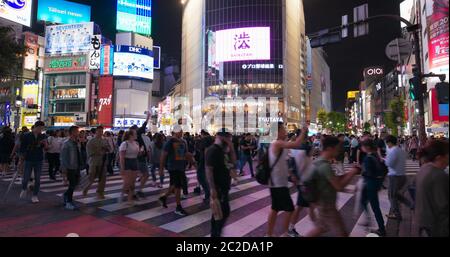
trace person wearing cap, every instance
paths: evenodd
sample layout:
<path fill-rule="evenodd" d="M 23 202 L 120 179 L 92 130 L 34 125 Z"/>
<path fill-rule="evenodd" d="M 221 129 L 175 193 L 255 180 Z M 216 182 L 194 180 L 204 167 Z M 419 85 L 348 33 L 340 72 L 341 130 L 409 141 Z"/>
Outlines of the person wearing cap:
<path fill-rule="evenodd" d="M 186 142 L 182 139 L 183 133 L 181 126 L 177 124 L 173 126 L 173 131 L 174 136 L 169 139 L 165 144 L 161 155 L 160 166 L 160 170 L 164 170 L 167 163 L 167 169 L 169 173 L 170 181 L 170 186 L 167 192 L 160 197 L 159 200 L 161 204 L 164 208 L 167 208 L 167 198 L 173 193 L 175 194 L 176 202 L 176 207 L 175 214 L 182 216 L 188 215 L 186 211 L 182 208 L 181 203 L 181 191 L 185 182 L 186 178 L 185 171 L 188 161 L 194 163 L 192 155 L 188 152 L 188 148 Z"/>
<path fill-rule="evenodd" d="M 41 174 L 44 155 L 44 152 L 48 147 L 47 141 L 45 135 L 41 133 L 45 127 L 45 123 L 41 121 L 37 121 L 34 125 L 32 130 L 30 133 L 26 133 L 23 137 L 20 148 L 20 152 L 24 157 L 24 176 L 22 180 L 22 190 L 20 194 L 20 198 L 26 198 L 28 183 L 30 179 L 32 171 L 34 171 L 34 182 L 33 195 L 31 199 L 32 203 L 39 203 L 38 194 L 40 187 L 40 178 Z"/>
<path fill-rule="evenodd" d="M 220 237 L 224 225 L 230 213 L 229 196 L 229 192 L 231 185 L 231 178 L 230 173 L 233 168 L 230 164 L 234 165 L 236 158 L 231 134 L 225 129 L 222 129 L 217 132 L 214 143 L 213 145 L 207 148 L 205 155 L 206 175 L 210 189 L 211 207 L 212 211 L 211 226 L 211 237 Z"/>

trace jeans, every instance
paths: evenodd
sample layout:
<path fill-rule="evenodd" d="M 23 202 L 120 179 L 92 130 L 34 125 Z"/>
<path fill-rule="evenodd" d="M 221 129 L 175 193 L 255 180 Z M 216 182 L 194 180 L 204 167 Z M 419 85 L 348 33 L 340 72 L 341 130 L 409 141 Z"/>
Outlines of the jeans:
<path fill-rule="evenodd" d="M 159 171 L 159 168 L 160 164 L 158 163 L 153 163 L 151 166 L 150 172 L 151 172 L 153 182 L 156 182 L 157 178 L 156 180 L 156 171 L 157 167 Z M 160 176 L 160 184 L 163 185 L 164 181 L 164 176 Z"/>
<path fill-rule="evenodd" d="M 388 194 L 391 205 L 391 211 L 395 216 L 400 217 L 401 217 L 400 206 L 399 202 L 400 202 L 406 205 L 411 208 L 412 204 L 408 199 L 404 197 L 405 183 L 406 185 L 407 177 L 403 175 L 401 176 L 388 176 L 389 179 Z"/>
<path fill-rule="evenodd" d="M 229 195 L 228 196 L 229 192 L 228 190 L 223 191 L 217 188 L 217 196 L 220 203 L 223 215 L 223 218 L 220 220 L 215 220 L 213 215 L 211 221 L 211 237 L 220 237 L 222 232 L 223 227 L 226 221 L 230 214 Z"/>
<path fill-rule="evenodd" d="M 40 179 L 42 168 L 42 161 L 25 161 L 24 168 L 24 175 L 22 181 L 22 190 L 27 190 L 28 183 L 31 177 L 31 172 L 34 171 L 34 183 L 33 196 L 37 196 L 40 189 Z"/>
<path fill-rule="evenodd" d="M 207 181 L 206 176 L 205 166 L 200 164 L 197 170 L 197 179 L 203 189 L 205 193 L 205 199 L 209 199 L 210 197 L 210 189 Z"/>
<path fill-rule="evenodd" d="M 67 191 L 64 194 L 64 196 L 65 202 L 72 203 L 73 199 L 73 193 L 75 189 L 79 182 L 80 178 L 80 171 L 78 170 L 67 170 L 67 177 L 69 184 Z"/>
<path fill-rule="evenodd" d="M 55 176 L 57 171 L 59 171 L 60 167 L 60 154 L 58 153 L 46 153 L 47 158 L 49 166 L 49 176 L 51 177 Z"/>
<path fill-rule="evenodd" d="M 113 166 L 115 158 L 115 153 L 109 153 L 107 154 L 106 167 L 108 174 L 113 175 L 114 173 Z"/>
<path fill-rule="evenodd" d="M 241 156 L 241 161 L 240 170 L 241 174 L 243 173 L 243 169 L 247 162 L 248 162 L 250 169 L 251 175 L 254 176 L 253 167 L 253 161 L 251 155 L 243 154 Z"/>
<path fill-rule="evenodd" d="M 368 178 L 364 178 L 364 187 L 362 192 L 362 196 L 361 201 L 362 207 L 367 213 L 367 204 L 370 203 L 373 212 L 377 222 L 379 229 L 381 232 L 385 232 L 385 228 L 383 216 L 379 205 L 378 192 L 382 184 L 382 180 L 380 179 Z"/>

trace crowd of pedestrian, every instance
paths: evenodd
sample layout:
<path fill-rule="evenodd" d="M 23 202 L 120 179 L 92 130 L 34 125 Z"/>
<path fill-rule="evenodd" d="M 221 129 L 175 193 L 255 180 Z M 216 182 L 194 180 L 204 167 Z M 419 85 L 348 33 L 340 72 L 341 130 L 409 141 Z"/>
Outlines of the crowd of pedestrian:
<path fill-rule="evenodd" d="M 266 236 L 274 236 L 279 212 L 285 212 L 281 226 L 282 236 L 300 237 L 296 227 L 302 210 L 306 208 L 315 226 L 302 236 L 315 237 L 334 229 L 337 236 L 349 236 L 337 206 L 337 193 L 345 190 L 348 185 L 357 180 L 355 213 L 363 211 L 370 217 L 368 204 L 377 222 L 378 229 L 371 232 L 386 237 L 385 218 L 402 221 L 401 203 L 414 212 L 414 218 L 421 236 L 448 236 L 449 196 L 448 163 L 448 139 L 430 138 L 425 145 L 421 145 L 417 137 L 396 137 L 383 132 L 379 136 L 364 132 L 360 137 L 346 134 L 332 135 L 318 134 L 310 136 L 307 126 L 289 134 L 283 123 L 279 123 L 277 138 L 271 144 L 260 142 L 260 136 L 252 134 L 233 135 L 226 129 L 215 130 L 213 135 L 204 130 L 197 134 L 184 133 L 180 125 L 174 125 L 170 134 L 158 133 L 152 134 L 146 130 L 148 118 L 140 127 L 134 126 L 127 130 L 114 133 L 100 126 L 87 131 L 75 126 L 65 129 L 45 131 L 45 123 L 37 121 L 29 132 L 25 126 L 17 135 L 8 128 L 3 129 L 0 138 L 0 174 L 4 176 L 11 171 L 11 163 L 23 182 L 20 198 L 27 200 L 31 191 L 31 203 L 37 203 L 44 160 L 48 162 L 48 178 L 55 181 L 59 175 L 67 189 L 63 196 L 64 207 L 68 210 L 78 209 L 73 199 L 74 190 L 80 190 L 85 197 L 90 192 L 92 186 L 97 180 L 96 195 L 97 199 L 105 199 L 105 188 L 108 177 L 119 173 L 123 180 L 121 193 L 117 201 L 130 206 L 146 197 L 145 186 L 149 184 L 162 190 L 167 174 L 169 178 L 169 187 L 165 189 L 159 198 L 162 208 L 168 208 L 168 198 L 174 195 L 176 204 L 174 212 L 182 217 L 190 214 L 182 208 L 182 201 L 188 197 L 190 183 L 185 171 L 196 169 L 197 182 L 192 194 L 204 195 L 203 203 L 211 208 L 211 236 L 219 237 L 230 213 L 229 194 L 232 187 L 238 183 L 240 177 L 249 176 L 270 188 L 271 210 L 268 214 Z M 391 208 L 389 214 L 383 218 L 378 196 L 382 189 L 387 189 Z M 415 180 L 408 180 L 406 165 L 407 159 L 418 160 L 421 166 Z M 291 185 L 295 186 L 298 198 L 294 202 L 291 196 Z M 409 196 L 404 193 L 409 188 Z M 369 218 L 365 225 L 371 223 Z"/>

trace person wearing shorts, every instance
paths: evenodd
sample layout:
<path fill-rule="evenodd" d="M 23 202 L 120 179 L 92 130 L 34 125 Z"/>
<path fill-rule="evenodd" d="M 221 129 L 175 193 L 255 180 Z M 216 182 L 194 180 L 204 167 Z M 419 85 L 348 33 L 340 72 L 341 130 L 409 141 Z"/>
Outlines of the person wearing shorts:
<path fill-rule="evenodd" d="M 164 146 L 163 151 L 161 155 L 160 166 L 160 170 L 163 170 L 167 163 L 167 168 L 169 172 L 170 180 L 170 186 L 168 191 L 159 198 L 160 203 L 164 208 L 168 207 L 166 202 L 168 197 L 173 193 L 175 194 L 176 202 L 176 207 L 175 214 L 182 216 L 188 215 L 186 211 L 182 208 L 181 203 L 181 192 L 186 178 L 185 173 L 185 169 L 187 165 L 188 160 L 193 163 L 192 155 L 188 152 L 187 143 L 182 139 L 183 133 L 180 125 L 175 125 L 173 129 L 174 136 L 169 139 Z"/>
<path fill-rule="evenodd" d="M 288 159 L 288 149 L 292 149 L 300 147 L 302 140 L 300 136 L 294 141 L 286 141 L 287 133 L 283 123 L 278 123 L 278 137 L 270 146 L 268 150 L 269 164 L 271 168 L 269 183 L 272 203 L 271 210 L 268 216 L 268 225 L 267 236 L 272 237 L 278 214 L 278 212 L 283 211 L 288 212 L 283 223 L 283 232 L 282 236 L 286 236 L 288 233 L 288 229 L 294 207 L 288 186 L 288 180 L 290 176 L 297 184 L 297 178 L 292 174 L 288 168 L 287 157 Z"/>

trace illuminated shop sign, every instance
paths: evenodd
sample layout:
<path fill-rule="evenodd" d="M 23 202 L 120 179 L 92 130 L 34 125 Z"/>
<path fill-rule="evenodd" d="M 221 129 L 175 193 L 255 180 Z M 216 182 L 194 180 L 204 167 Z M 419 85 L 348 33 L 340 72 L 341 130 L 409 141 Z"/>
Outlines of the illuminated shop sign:
<path fill-rule="evenodd" d="M 80 56 L 76 57 L 62 57 L 49 59 L 46 63 L 45 71 L 48 72 L 71 71 L 82 71 L 87 70 L 87 64 L 86 57 L 84 56 Z"/>
<path fill-rule="evenodd" d="M 240 28 L 217 31 L 216 34 L 216 56 L 217 62 L 243 61 L 248 60 L 269 60 L 271 47 L 270 44 L 270 27 L 250 27 L 246 28 Z"/>
<path fill-rule="evenodd" d="M 114 121 L 114 127 L 123 128 L 128 128 L 134 126 L 132 125 L 142 126 L 142 125 L 145 121 L 145 119 L 135 118 L 115 118 Z"/>

